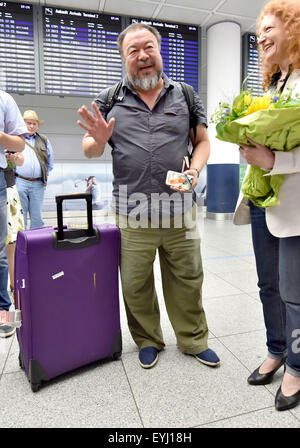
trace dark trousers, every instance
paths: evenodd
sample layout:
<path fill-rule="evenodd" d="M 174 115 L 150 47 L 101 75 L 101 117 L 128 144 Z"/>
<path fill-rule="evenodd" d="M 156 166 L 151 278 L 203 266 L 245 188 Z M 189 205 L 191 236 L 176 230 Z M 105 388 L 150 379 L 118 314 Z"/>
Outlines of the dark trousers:
<path fill-rule="evenodd" d="M 259 294 L 262 304 L 266 331 L 267 345 L 270 357 L 277 359 L 281 358 L 287 354 L 287 371 L 295 376 L 300 376 L 300 282 L 299 276 L 300 272 L 300 237 L 288 238 L 277 238 L 270 233 L 267 227 L 265 217 L 265 210 L 250 204 L 252 236 L 258 279 Z M 289 240 L 298 240 L 298 249 L 295 249 L 297 245 Z M 294 269 L 289 269 L 292 263 Z M 299 342 L 299 346 L 297 349 L 297 342 Z"/>
<path fill-rule="evenodd" d="M 294 236 L 296 237 L 281 238 L 280 241 L 279 264 L 280 282 L 280 290 L 282 299 L 285 303 L 286 309 L 286 333 L 288 353 L 287 362 L 287 372 L 295 376 L 300 377 L 300 236 Z"/>

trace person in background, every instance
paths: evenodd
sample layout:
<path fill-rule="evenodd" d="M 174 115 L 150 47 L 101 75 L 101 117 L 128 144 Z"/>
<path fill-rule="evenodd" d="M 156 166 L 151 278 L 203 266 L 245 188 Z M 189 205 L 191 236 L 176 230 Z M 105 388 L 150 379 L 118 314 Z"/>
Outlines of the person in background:
<path fill-rule="evenodd" d="M 268 353 L 266 359 L 248 378 L 249 385 L 264 385 L 271 382 L 276 371 L 284 364 L 286 368 L 281 385 L 276 393 L 275 408 L 280 411 L 295 407 L 300 401 L 300 277 L 299 273 L 300 253 L 300 146 L 288 152 L 272 150 L 249 139 L 250 145 L 241 145 L 240 151 L 249 164 L 258 166 L 269 171 L 269 175 L 284 174 L 284 181 L 279 194 L 279 204 L 265 209 L 255 206 L 249 200 L 253 244 L 256 261 L 258 279 L 266 329 Z M 272 92 L 300 94 L 300 0 L 273 0 L 265 5 L 258 20 L 258 43 L 263 63 L 262 67 L 264 87 Z M 247 223 L 247 217 L 243 216 L 245 209 L 245 198 L 237 206 L 234 219 L 235 224 Z"/>
<path fill-rule="evenodd" d="M 8 292 L 8 264 L 6 251 L 7 233 L 7 188 L 4 174 L 4 170 L 7 166 L 5 154 L 5 150 L 20 152 L 24 150 L 24 135 L 28 132 L 17 105 L 12 97 L 7 93 L 0 90 L 0 310 L 10 311 L 11 301 Z M 10 336 L 15 332 L 15 328 L 9 325 L 0 325 L 0 336 L 5 338 Z"/>
<path fill-rule="evenodd" d="M 14 291 L 14 259 L 17 236 L 17 232 L 24 229 L 24 220 L 19 195 L 15 183 L 15 177 L 14 166 L 21 166 L 24 162 L 24 156 L 22 152 L 18 152 L 12 153 L 6 152 L 6 158 L 8 163 L 13 165 L 11 166 L 7 166 L 4 171 L 7 187 L 7 223 L 8 227 L 7 244 L 6 249 L 9 269 L 10 289 L 12 296 Z"/>
<path fill-rule="evenodd" d="M 45 190 L 49 173 L 53 168 L 54 160 L 54 156 L 51 144 L 47 137 L 38 133 L 39 125 L 43 125 L 44 121 L 39 120 L 37 113 L 32 110 L 25 110 L 23 117 L 27 127 L 28 133 L 25 137 L 24 162 L 22 166 L 16 166 L 15 174 L 16 176 L 16 183 L 23 211 L 25 229 L 27 229 L 27 218 L 28 212 L 30 219 L 30 228 L 32 229 L 44 226 L 42 218 L 42 210 Z"/>
<path fill-rule="evenodd" d="M 142 24 L 132 24 L 121 33 L 118 40 L 119 50 L 125 64 L 127 74 L 124 78 L 118 100 L 104 119 L 107 90 L 102 92 L 92 106 L 95 116 L 84 106 L 78 110 L 83 122 L 77 121 L 87 132 L 83 139 L 83 152 L 88 157 L 101 157 L 108 140 L 112 147 L 114 180 L 113 189 L 117 222 L 121 230 L 121 279 L 129 329 L 139 351 L 139 364 L 147 370 L 157 364 L 159 351 L 164 348 L 158 301 L 154 283 L 153 264 L 158 250 L 160 261 L 164 297 L 169 318 L 175 331 L 178 346 L 182 352 L 193 356 L 202 363 L 212 367 L 220 365 L 220 358 L 207 346 L 208 330 L 205 313 L 202 304 L 202 290 L 203 272 L 200 251 L 200 239 L 196 222 L 196 209 L 192 192 L 183 193 L 178 190 L 172 191 L 165 183 L 168 170 L 181 171 L 184 159 L 188 154 L 188 143 L 191 138 L 194 150 L 190 168 L 184 172 L 192 176 L 192 189 L 197 185 L 198 174 L 205 165 L 209 155 L 210 147 L 206 129 L 206 115 L 198 95 L 194 91 L 194 107 L 197 118 L 196 137 L 190 127 L 188 107 L 180 84 L 169 79 L 163 72 L 160 50 L 161 36 L 155 28 Z M 135 219 L 136 200 L 139 204 L 137 214 L 141 220 Z M 161 195 L 161 202 L 157 205 L 156 198 Z M 189 231 L 195 236 L 188 238 Z"/>
<path fill-rule="evenodd" d="M 89 176 L 89 177 L 85 179 L 87 184 L 85 192 L 91 194 L 92 196 L 92 208 L 96 210 L 97 209 L 102 209 L 101 192 L 100 186 L 95 176 Z"/>

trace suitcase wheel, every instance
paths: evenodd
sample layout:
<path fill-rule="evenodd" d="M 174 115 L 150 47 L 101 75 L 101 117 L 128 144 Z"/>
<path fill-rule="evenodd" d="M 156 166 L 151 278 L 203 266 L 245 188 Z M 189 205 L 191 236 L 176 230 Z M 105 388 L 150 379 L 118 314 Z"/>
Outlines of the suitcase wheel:
<path fill-rule="evenodd" d="M 121 352 L 115 352 L 112 356 L 113 360 L 118 360 L 121 356 Z"/>
<path fill-rule="evenodd" d="M 24 370 L 24 364 L 23 359 L 20 351 L 19 353 L 19 364 L 20 368 Z"/>
<path fill-rule="evenodd" d="M 37 392 L 41 386 L 43 381 L 48 381 L 49 379 L 48 375 L 45 372 L 43 368 L 39 363 L 39 362 L 33 359 L 30 359 L 29 361 L 28 378 L 30 382 L 31 388 L 33 392 Z"/>
<path fill-rule="evenodd" d="M 39 390 L 40 386 L 40 384 L 38 383 L 31 383 L 31 388 L 32 392 L 37 392 Z"/>

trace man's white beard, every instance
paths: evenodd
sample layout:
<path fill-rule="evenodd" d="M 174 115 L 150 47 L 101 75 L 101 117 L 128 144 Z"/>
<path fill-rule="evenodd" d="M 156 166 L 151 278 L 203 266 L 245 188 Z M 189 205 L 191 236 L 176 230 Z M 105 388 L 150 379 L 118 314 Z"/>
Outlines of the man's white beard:
<path fill-rule="evenodd" d="M 152 77 L 139 78 L 138 76 L 134 77 L 131 77 L 128 73 L 128 77 L 133 86 L 145 91 L 148 91 L 154 89 L 157 85 L 161 77 L 163 71 L 159 71 Z"/>

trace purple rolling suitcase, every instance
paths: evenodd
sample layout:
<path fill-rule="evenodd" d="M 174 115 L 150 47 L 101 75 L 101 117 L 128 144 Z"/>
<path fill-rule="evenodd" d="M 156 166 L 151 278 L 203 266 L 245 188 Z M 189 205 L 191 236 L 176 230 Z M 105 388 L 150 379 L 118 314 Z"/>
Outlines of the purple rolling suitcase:
<path fill-rule="evenodd" d="M 90 194 L 57 196 L 58 228 L 49 227 L 19 232 L 16 245 L 15 264 L 15 295 L 16 307 L 22 310 L 22 326 L 17 332 L 20 349 L 19 361 L 29 380 L 33 391 L 37 391 L 42 383 L 62 374 L 93 362 L 108 358 L 119 359 L 122 349 L 119 307 L 118 272 L 120 248 L 120 233 L 117 226 L 110 224 L 97 226 L 92 224 L 92 202 Z M 62 211 L 62 202 L 66 199 L 83 199 L 87 199 L 88 229 L 69 229 L 63 226 Z"/>

